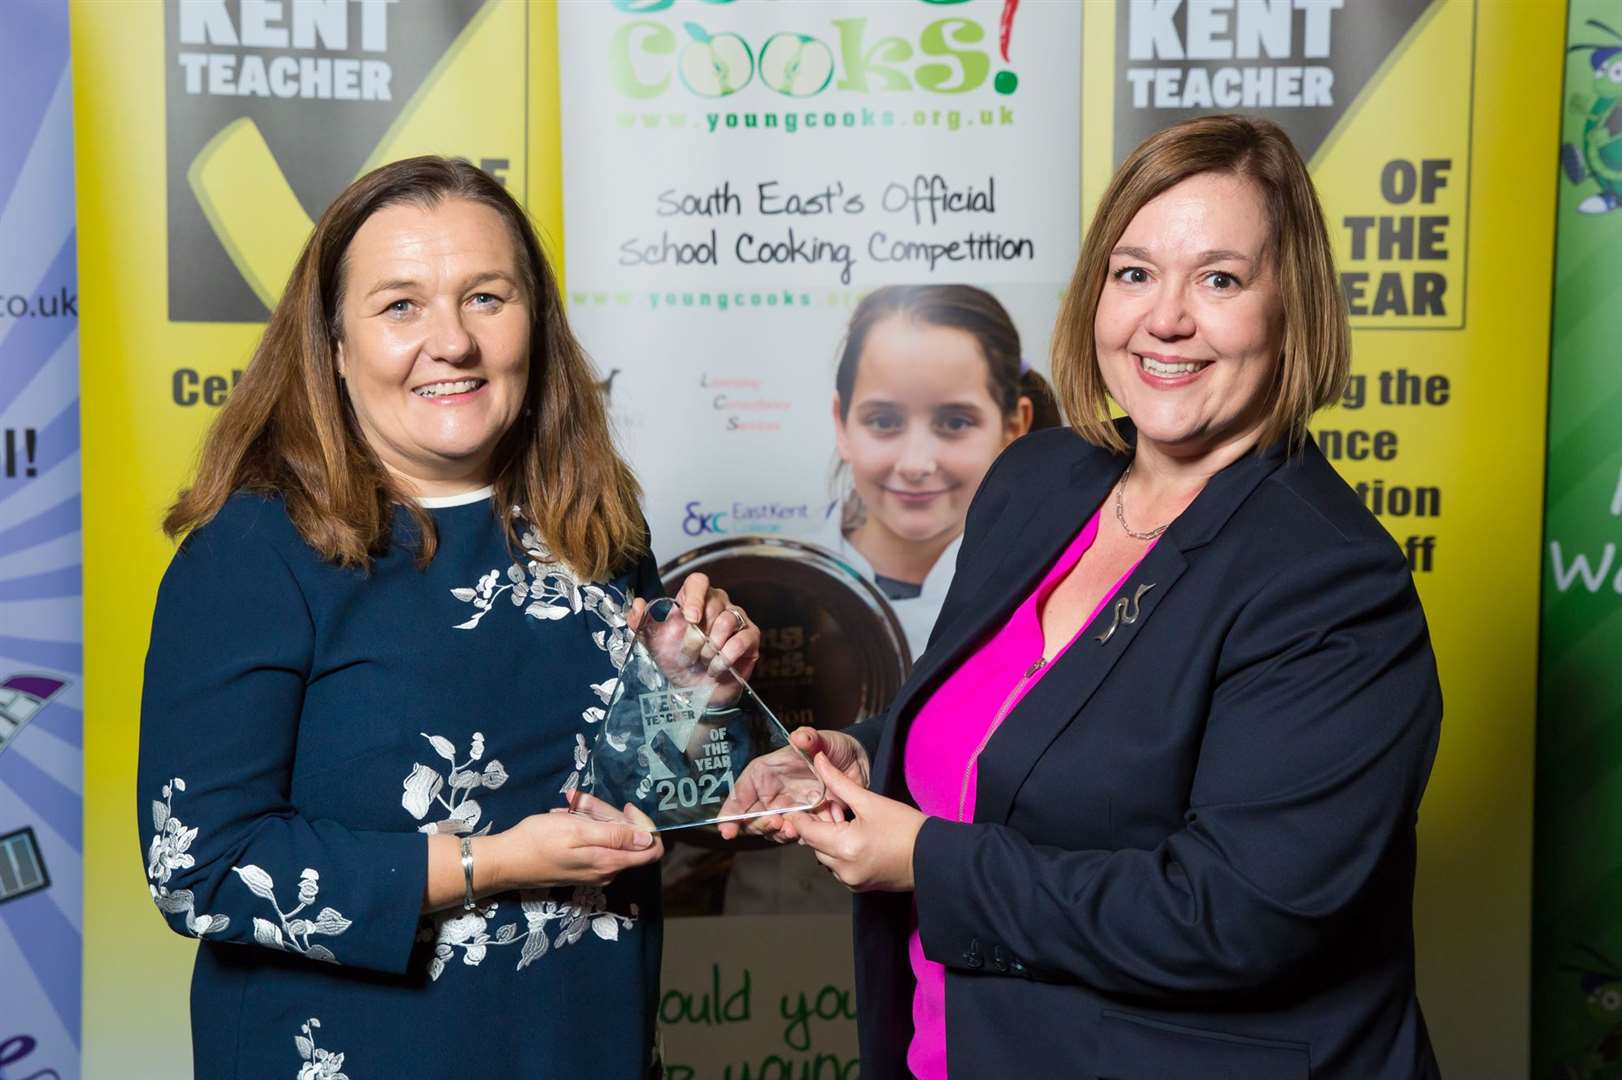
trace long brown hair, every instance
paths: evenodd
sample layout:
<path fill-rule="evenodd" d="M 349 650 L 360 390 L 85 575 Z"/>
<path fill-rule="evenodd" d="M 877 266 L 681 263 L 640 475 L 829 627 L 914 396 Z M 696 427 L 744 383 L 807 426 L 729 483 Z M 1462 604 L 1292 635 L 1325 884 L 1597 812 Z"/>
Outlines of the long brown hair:
<path fill-rule="evenodd" d="M 1284 437 L 1293 448 L 1305 439 L 1311 414 L 1342 396 L 1350 367 L 1350 340 L 1345 301 L 1340 288 L 1323 213 L 1306 166 L 1283 130 L 1270 121 L 1235 115 L 1210 115 L 1183 121 L 1151 135 L 1122 163 L 1104 194 L 1087 235 L 1054 329 L 1052 369 L 1056 393 L 1075 430 L 1091 442 L 1120 452 L 1127 448 L 1110 419 L 1107 389 L 1097 360 L 1094 324 L 1113 249 L 1142 206 L 1187 178 L 1204 173 L 1230 174 L 1250 179 L 1261 193 L 1271 230 L 1268 254 L 1278 275 L 1285 326 L 1280 360 L 1269 394 L 1267 413 L 1257 445 L 1264 448 Z"/>
<path fill-rule="evenodd" d="M 567 325 L 560 289 L 524 210 L 498 182 L 466 161 L 425 155 L 385 165 L 350 184 L 329 206 L 306 243 L 246 370 L 206 437 L 194 481 L 182 491 L 163 522 L 171 539 L 211 521 L 232 493 L 241 490 L 281 496 L 294 525 L 308 544 L 332 563 L 362 568 L 388 546 L 393 508 L 402 505 L 416 521 L 418 565 L 427 566 L 438 546 L 432 519 L 392 478 L 359 430 L 336 365 L 347 250 L 364 221 L 385 207 L 404 204 L 431 208 L 453 198 L 488 206 L 502 217 L 512 238 L 531 313 L 530 368 L 522 413 L 501 440 L 492 459 L 493 507 L 516 551 L 522 526 L 509 511 L 514 507 L 538 530 L 556 557 L 587 578 L 600 580 L 647 548 L 638 483 L 615 449 L 593 367 Z"/>

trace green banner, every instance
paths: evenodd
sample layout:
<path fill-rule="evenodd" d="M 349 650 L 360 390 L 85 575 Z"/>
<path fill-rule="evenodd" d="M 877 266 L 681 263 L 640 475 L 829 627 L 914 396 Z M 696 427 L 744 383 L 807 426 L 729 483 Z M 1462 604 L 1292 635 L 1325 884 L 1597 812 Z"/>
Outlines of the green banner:
<path fill-rule="evenodd" d="M 1569 17 L 1551 365 L 1537 783 L 1532 1076 L 1577 1080 L 1622 1076 L 1622 550 L 1622 352 L 1618 346 L 1622 300 L 1622 7 L 1613 0 L 1573 0 Z"/>

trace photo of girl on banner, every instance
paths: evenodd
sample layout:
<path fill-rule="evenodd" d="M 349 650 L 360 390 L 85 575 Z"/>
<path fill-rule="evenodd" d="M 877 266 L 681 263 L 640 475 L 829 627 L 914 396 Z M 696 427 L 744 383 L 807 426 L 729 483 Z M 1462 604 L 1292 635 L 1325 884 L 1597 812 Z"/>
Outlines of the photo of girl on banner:
<path fill-rule="evenodd" d="M 877 585 L 897 611 L 914 658 L 920 653 L 947 591 L 967 510 L 982 479 L 1004 447 L 1028 432 L 1060 422 L 1048 384 L 1021 353 L 1020 335 L 1002 304 L 990 293 L 970 285 L 888 285 L 865 296 L 851 317 L 839 360 L 832 408 L 839 461 L 834 478 L 840 490 L 827 516 L 838 526 L 823 539 Z"/>
<path fill-rule="evenodd" d="M 756 594 L 761 582 L 747 580 L 758 566 L 776 564 L 778 574 L 789 574 L 785 559 L 744 555 L 748 541 L 725 540 L 677 561 L 683 568 L 702 569 L 746 604 L 765 635 L 764 662 L 752 685 L 790 728 L 808 720 L 819 727 L 842 727 L 860 718 L 841 695 L 836 716 L 824 715 L 830 699 L 818 692 L 832 671 L 855 669 L 866 657 L 838 655 L 895 647 L 906 654 L 879 660 L 903 674 L 923 648 L 949 586 L 969 505 L 996 457 L 1017 437 L 1061 422 L 1048 384 L 1023 356 L 1019 332 L 1004 305 L 989 292 L 967 284 L 887 285 L 868 294 L 855 306 L 838 347 L 832 404 L 834 443 L 833 493 L 820 532 L 776 547 L 794 552 L 796 575 Z M 797 847 L 757 849 L 679 834 L 672 838 L 664 868 L 665 907 L 669 915 L 844 913 L 848 894 Z M 891 646 L 836 619 L 818 633 L 824 615 L 845 607 L 846 592 L 859 593 L 892 615 L 905 635 Z M 774 643 L 789 638 L 809 642 L 809 665 L 823 673 L 804 680 L 774 677 Z M 804 596 L 799 576 L 810 564 L 837 569 L 815 580 L 815 596 Z M 665 567 L 666 589 L 680 584 Z"/>

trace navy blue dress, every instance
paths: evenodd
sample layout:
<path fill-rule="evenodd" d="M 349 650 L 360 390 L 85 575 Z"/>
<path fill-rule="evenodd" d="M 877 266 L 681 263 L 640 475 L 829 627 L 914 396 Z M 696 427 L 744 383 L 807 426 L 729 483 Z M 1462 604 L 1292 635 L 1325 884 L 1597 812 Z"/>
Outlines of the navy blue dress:
<path fill-rule="evenodd" d="M 472 914 L 456 908 L 423 917 L 427 833 L 479 834 L 560 805 L 576 780 L 628 650 L 623 608 L 633 595 L 659 595 L 651 557 L 607 583 L 578 582 L 530 530 L 515 560 L 488 499 L 432 508 L 439 548 L 427 570 L 416 569 L 412 543 L 398 542 L 364 574 L 325 563 L 298 535 L 279 500 L 239 494 L 180 547 L 160 586 L 145 676 L 138 794 L 141 831 L 153 899 L 174 931 L 201 939 L 191 991 L 196 1076 L 328 1080 L 338 1077 L 643 1077 L 649 1075 L 661 943 L 658 867 L 625 874 L 607 888 L 564 888 L 491 896 Z M 414 529 L 402 509 L 394 535 L 409 540 Z"/>

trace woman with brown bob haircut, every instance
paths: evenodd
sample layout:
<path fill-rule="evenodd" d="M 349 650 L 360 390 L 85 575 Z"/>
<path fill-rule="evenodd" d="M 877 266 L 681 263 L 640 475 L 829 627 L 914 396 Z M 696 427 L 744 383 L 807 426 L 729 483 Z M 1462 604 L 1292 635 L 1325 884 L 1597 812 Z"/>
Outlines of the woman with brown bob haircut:
<path fill-rule="evenodd" d="M 633 475 L 615 451 L 591 365 L 567 326 L 559 289 L 524 211 L 496 181 L 464 161 L 423 156 L 378 168 L 338 195 L 309 238 L 244 376 L 207 437 L 194 481 L 170 511 L 165 528 L 182 542 L 158 592 L 141 709 L 140 822 L 151 896 L 173 930 L 200 939 L 192 987 L 193 1052 L 196 1076 L 542 1076 L 641 1077 L 650 1075 L 661 941 L 657 836 L 634 807 L 606 808 L 577 790 L 588 749 L 615 695 L 641 604 L 660 590 Z M 740 670 L 753 666 L 759 632 L 697 574 L 685 582 L 679 603 Z"/>
<path fill-rule="evenodd" d="M 1389 1080 L 1438 1075 L 1415 992 L 1412 917 L 1416 816 L 1438 741 L 1441 701 L 1425 620 L 1403 554 L 1311 442 L 1308 419 L 1339 395 L 1348 367 L 1348 333 L 1322 213 L 1304 163 L 1277 125 L 1239 116 L 1207 116 L 1157 132 L 1123 162 L 1094 216 L 1055 336 L 1054 381 L 1072 426 L 1019 439 L 991 467 L 968 514 L 956 575 L 926 652 L 886 717 L 842 732 L 796 732 L 850 814 L 774 818 L 779 838 L 796 837 L 855 892 L 860 1044 L 864 1079 L 1008 1076 Z"/>

